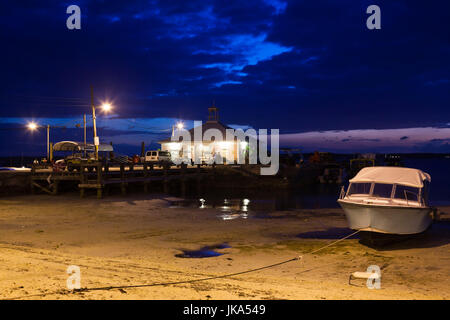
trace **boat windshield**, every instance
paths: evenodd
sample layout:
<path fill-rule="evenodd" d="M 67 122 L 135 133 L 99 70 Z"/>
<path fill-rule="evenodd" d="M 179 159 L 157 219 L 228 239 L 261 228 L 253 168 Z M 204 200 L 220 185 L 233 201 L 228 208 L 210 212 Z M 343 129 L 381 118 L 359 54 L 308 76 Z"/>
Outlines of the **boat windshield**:
<path fill-rule="evenodd" d="M 401 199 L 409 201 L 419 201 L 419 196 L 420 190 L 419 188 L 401 185 L 397 185 L 396 188 L 394 198 L 399 199 Z"/>
<path fill-rule="evenodd" d="M 392 184 L 376 183 L 375 183 L 372 196 L 374 197 L 387 198 L 391 198 L 391 197 L 393 186 Z"/>
<path fill-rule="evenodd" d="M 348 191 L 348 195 L 368 195 L 370 192 L 371 187 L 371 183 L 351 183 Z"/>
<path fill-rule="evenodd" d="M 408 186 L 399 184 L 378 183 L 374 182 L 370 183 L 362 182 L 352 182 L 350 185 L 346 196 L 360 198 L 358 201 L 368 198 L 372 198 L 379 199 L 376 201 L 386 202 L 403 203 L 415 205 L 424 205 L 428 202 L 426 190 L 422 191 L 421 188 Z"/>

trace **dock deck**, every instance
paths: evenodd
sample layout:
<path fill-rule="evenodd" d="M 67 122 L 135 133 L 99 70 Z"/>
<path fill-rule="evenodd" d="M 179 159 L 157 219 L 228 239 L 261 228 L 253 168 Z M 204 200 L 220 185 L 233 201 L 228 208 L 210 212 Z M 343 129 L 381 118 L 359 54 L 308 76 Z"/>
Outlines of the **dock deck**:
<path fill-rule="evenodd" d="M 28 174 L 30 178 L 31 193 L 33 193 L 39 190 L 49 194 L 57 194 L 60 183 L 71 181 L 79 183 L 77 185 L 80 192 L 80 196 L 84 197 L 85 193 L 85 189 L 96 189 L 98 198 L 102 197 L 106 187 L 110 185 L 120 185 L 122 194 L 125 194 L 129 184 L 134 183 L 139 183 L 143 184 L 144 192 L 148 192 L 149 184 L 154 181 L 163 181 L 164 192 L 168 192 L 168 182 L 171 180 L 180 180 L 182 189 L 182 193 L 185 193 L 185 182 L 189 179 L 197 179 L 199 184 L 202 177 L 215 173 L 215 166 L 203 166 L 199 165 L 191 166 L 186 165 L 157 167 L 151 164 L 122 164 L 118 166 L 105 166 L 98 161 L 97 163 L 81 164 L 79 169 L 70 172 L 66 170 L 58 170 L 50 166 L 34 165 L 28 173 L 22 172 L 22 174 Z"/>

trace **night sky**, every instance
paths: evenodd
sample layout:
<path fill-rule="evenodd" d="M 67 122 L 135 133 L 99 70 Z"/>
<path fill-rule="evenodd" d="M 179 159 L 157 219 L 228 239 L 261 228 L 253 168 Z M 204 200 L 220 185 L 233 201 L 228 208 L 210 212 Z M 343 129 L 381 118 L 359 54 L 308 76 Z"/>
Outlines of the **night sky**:
<path fill-rule="evenodd" d="M 114 115 L 99 115 L 99 135 L 103 142 L 113 141 L 121 152 L 138 153 L 141 140 L 154 147 L 158 139 L 168 137 L 172 124 L 181 119 L 190 127 L 193 120 L 206 120 L 208 107 L 215 101 L 222 122 L 237 127 L 280 129 L 282 146 L 301 146 L 305 151 L 366 152 L 450 152 L 450 1 L 361 1 L 353 0 L 327 1 L 239 0 L 210 1 L 202 0 L 165 1 L 134 0 L 122 1 L 42 1 L 2 1 L 0 5 L 0 54 L 1 58 L 0 97 L 0 156 L 45 153 L 45 130 L 31 134 L 22 126 L 32 119 L 41 124 L 66 126 L 66 129 L 52 129 L 52 140 L 82 140 L 82 129 L 75 128 L 75 123 L 82 123 L 83 112 L 89 115 L 90 85 L 94 86 L 95 102 L 113 101 Z M 368 30 L 366 7 L 376 3 L 381 9 L 381 30 Z M 68 30 L 66 8 L 74 3 L 81 8 L 81 30 Z"/>

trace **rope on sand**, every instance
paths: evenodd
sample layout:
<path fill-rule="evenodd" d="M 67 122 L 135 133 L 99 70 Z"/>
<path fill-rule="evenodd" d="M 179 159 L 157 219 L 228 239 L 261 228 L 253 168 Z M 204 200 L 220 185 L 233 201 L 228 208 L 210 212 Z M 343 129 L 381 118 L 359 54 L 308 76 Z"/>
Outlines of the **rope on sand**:
<path fill-rule="evenodd" d="M 126 285 L 116 286 L 94 287 L 89 288 L 87 287 L 78 289 L 70 290 L 61 290 L 53 292 L 8 298 L 0 300 L 13 300 L 32 297 L 40 297 L 48 295 L 57 294 L 69 294 L 93 291 L 103 291 L 117 289 L 137 288 L 150 287 L 183 284 L 192 283 L 211 280 L 232 277 L 240 275 L 245 274 L 251 273 L 275 267 L 291 262 L 296 261 L 303 259 L 303 256 L 298 256 L 293 258 L 269 265 L 264 266 L 239 272 L 222 275 L 208 277 L 197 279 L 188 280 L 171 282 L 159 283 L 146 284 Z M 324 249 L 332 246 L 342 241 L 355 235 L 361 231 L 358 230 L 350 234 L 324 246 L 312 251 L 306 254 L 314 254 Z"/>

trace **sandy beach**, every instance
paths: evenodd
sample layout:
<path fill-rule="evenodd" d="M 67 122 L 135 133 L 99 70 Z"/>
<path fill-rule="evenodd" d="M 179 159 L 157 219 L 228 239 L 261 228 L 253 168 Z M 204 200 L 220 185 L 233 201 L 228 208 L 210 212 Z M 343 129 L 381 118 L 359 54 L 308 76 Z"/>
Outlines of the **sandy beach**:
<path fill-rule="evenodd" d="M 435 223 L 425 234 L 380 248 L 373 248 L 363 245 L 355 238 L 342 241 L 313 255 L 308 253 L 351 233 L 341 209 L 308 209 L 274 212 L 263 217 L 255 216 L 250 212 L 248 217 L 223 221 L 217 208 L 200 209 L 185 207 L 173 207 L 170 199 L 163 196 L 113 196 L 100 200 L 92 198 L 81 199 L 74 195 L 54 196 L 41 195 L 0 198 L 0 299 L 43 299 L 450 299 L 450 207 L 440 207 L 441 221 Z M 78 265 L 81 271 L 81 287 L 93 288 L 115 286 L 126 286 L 191 280 L 243 271 L 302 256 L 300 260 L 252 273 L 212 280 L 163 286 L 86 291 L 71 294 L 66 290 L 67 270 L 68 265 Z M 369 265 L 378 265 L 382 272 L 381 289 L 367 289 L 365 280 L 356 279 L 349 285 L 349 275 L 356 271 L 365 271 Z M 183 250 L 197 250 L 208 245 L 221 255 L 205 258 L 183 258 Z"/>

